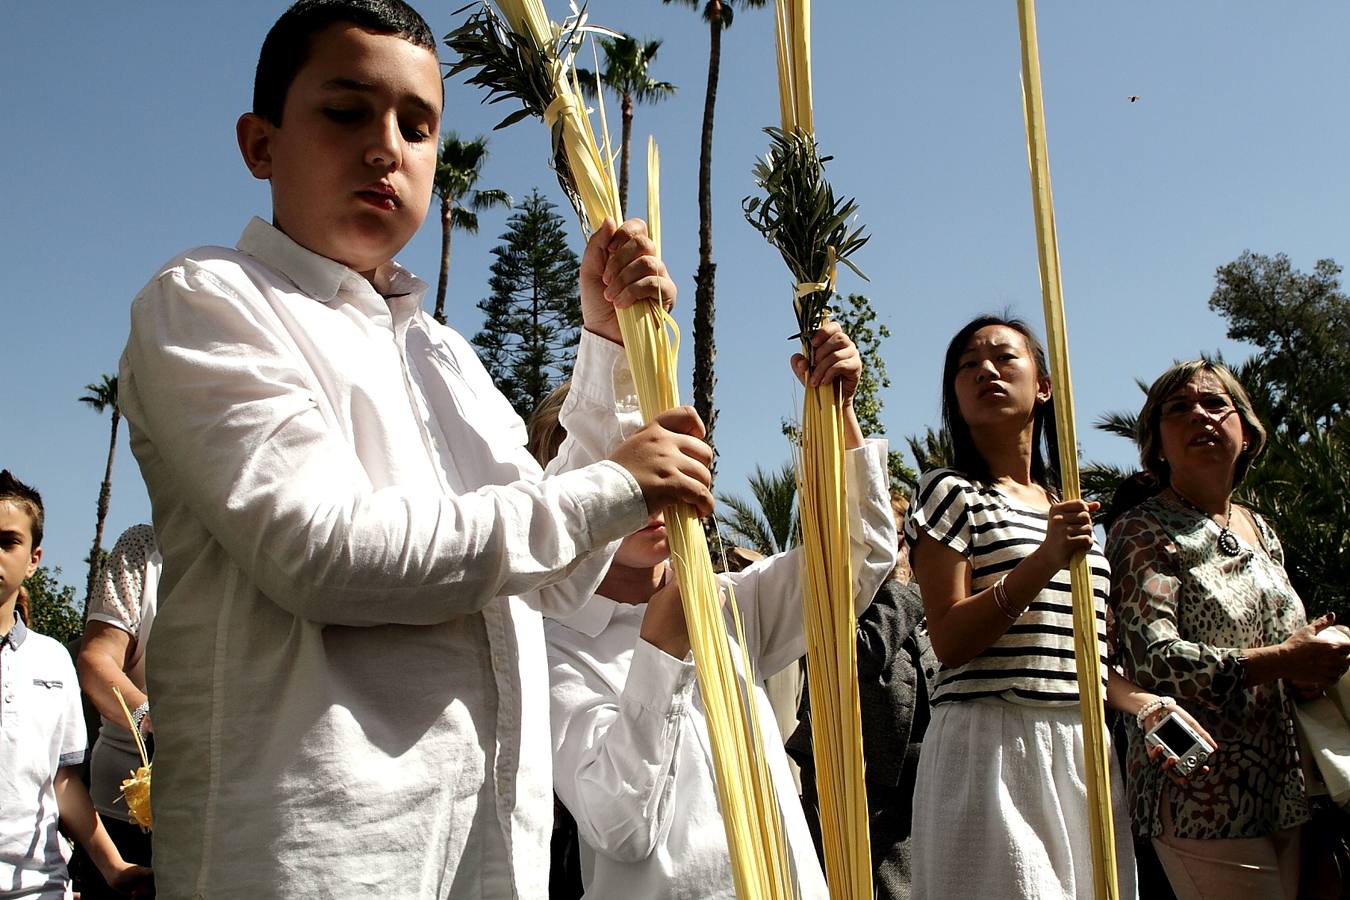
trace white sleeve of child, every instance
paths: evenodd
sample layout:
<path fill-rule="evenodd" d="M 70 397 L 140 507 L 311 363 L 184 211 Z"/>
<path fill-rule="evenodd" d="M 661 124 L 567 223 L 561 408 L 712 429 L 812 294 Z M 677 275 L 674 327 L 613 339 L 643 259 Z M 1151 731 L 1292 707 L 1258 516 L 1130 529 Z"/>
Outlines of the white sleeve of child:
<path fill-rule="evenodd" d="M 58 740 L 58 767 L 82 764 L 86 758 L 88 743 L 80 688 L 74 666 L 69 661 L 67 654 L 62 653 L 67 659 L 61 690 L 61 702 L 64 708 L 60 722 Z"/>
<path fill-rule="evenodd" d="M 669 831 L 675 807 L 676 763 L 694 683 L 693 662 L 675 659 L 640 638 L 636 644 L 624 689 L 616 698 L 600 675 L 581 661 L 578 654 L 550 650 L 555 789 L 576 820 L 580 836 L 597 852 L 624 863 L 647 859 Z"/>
<path fill-rule="evenodd" d="M 546 478 L 578 470 L 608 458 L 618 444 L 638 430 L 642 422 L 633 380 L 624 348 L 583 329 L 568 394 L 560 411 L 559 420 L 567 434 L 557 453 L 546 469 Z M 570 576 L 521 597 L 525 602 L 546 615 L 563 616 L 576 610 L 594 593 L 607 570 L 621 538 L 613 541 L 578 562 Z"/>
<path fill-rule="evenodd" d="M 796 549 L 760 561 L 738 573 L 727 576 L 733 586 L 746 631 L 746 639 L 755 656 L 760 678 L 768 678 L 802 656 L 805 651 L 803 627 L 801 549 Z M 884 440 L 869 440 L 861 447 L 845 452 L 846 485 L 855 612 L 860 614 L 868 605 L 894 565 L 898 539 L 890 504 L 886 461 L 888 445 Z"/>
<path fill-rule="evenodd" d="M 308 620 L 342 625 L 431 624 L 480 609 L 495 597 L 529 592 L 571 574 L 580 561 L 643 524 L 647 511 L 634 478 L 612 462 L 601 462 L 539 481 L 536 477 L 459 494 L 396 487 L 375 489 L 354 450 L 351 437 L 339 433 L 320 410 L 299 350 L 274 309 L 261 297 L 231 286 L 204 266 L 185 263 L 160 274 L 133 303 L 131 335 L 121 364 L 120 400 L 146 480 L 172 485 L 176 496 L 258 587 L 283 609 Z"/>

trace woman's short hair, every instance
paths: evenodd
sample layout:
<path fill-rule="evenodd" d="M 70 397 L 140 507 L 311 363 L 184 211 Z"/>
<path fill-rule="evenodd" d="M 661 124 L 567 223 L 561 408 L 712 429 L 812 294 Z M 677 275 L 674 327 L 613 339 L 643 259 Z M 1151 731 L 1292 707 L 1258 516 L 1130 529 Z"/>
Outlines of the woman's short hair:
<path fill-rule="evenodd" d="M 527 425 L 527 449 L 536 460 L 541 467 L 546 467 L 548 463 L 556 454 L 566 434 L 566 429 L 559 423 L 560 412 L 570 387 L 570 379 L 562 383 L 543 399 L 530 416 Z"/>
<path fill-rule="evenodd" d="M 1163 486 L 1170 484 L 1170 467 L 1161 454 L 1161 413 L 1165 401 L 1200 374 L 1209 373 L 1215 377 L 1230 397 L 1244 428 L 1244 436 L 1247 446 L 1238 456 L 1231 488 L 1236 488 L 1245 477 L 1252 463 L 1262 452 L 1267 442 L 1267 431 L 1256 415 L 1249 396 L 1244 387 L 1223 363 L 1205 359 L 1195 359 L 1174 364 L 1153 383 L 1137 419 L 1135 435 L 1142 466 Z"/>
<path fill-rule="evenodd" d="M 975 318 L 958 331 L 949 344 L 945 354 L 942 387 L 942 420 L 951 438 L 953 450 L 952 466 L 974 480 L 986 482 L 991 479 L 989 466 L 976 447 L 968 425 L 961 415 L 955 385 L 961 357 L 970 341 L 979 330 L 992 326 L 1004 326 L 1021 334 L 1036 365 L 1037 379 L 1050 377 L 1045 349 L 1029 325 L 1023 319 L 987 314 Z M 1044 487 L 1058 487 L 1057 454 L 1057 431 L 1052 397 L 1035 407 L 1032 443 L 1031 477 Z"/>

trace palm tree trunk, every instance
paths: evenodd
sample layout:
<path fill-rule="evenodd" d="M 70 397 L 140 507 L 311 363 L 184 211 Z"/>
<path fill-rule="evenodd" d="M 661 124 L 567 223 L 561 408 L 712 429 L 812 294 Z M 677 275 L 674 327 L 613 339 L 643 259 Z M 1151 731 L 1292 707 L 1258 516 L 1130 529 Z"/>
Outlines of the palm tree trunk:
<path fill-rule="evenodd" d="M 100 566 L 102 552 L 101 543 L 110 502 L 111 481 L 120 417 L 120 411 L 115 404 L 112 409 L 110 442 L 105 469 L 105 474 L 100 490 L 97 507 L 96 533 L 89 557 L 89 568 L 86 591 L 82 613 L 82 619 L 87 616 L 89 602 L 94 589 Z"/>
<path fill-rule="evenodd" d="M 441 203 L 441 220 L 442 226 L 441 259 L 436 301 L 433 313 L 434 319 L 441 324 L 447 324 L 444 311 L 447 289 L 450 258 L 452 222 L 452 212 L 449 200 L 442 198 Z"/>
<path fill-rule="evenodd" d="M 711 185 L 712 139 L 717 86 L 720 68 L 720 50 L 722 29 L 720 0 L 709 3 L 710 55 L 701 142 L 698 183 L 699 225 L 699 253 L 693 321 L 694 354 L 693 399 L 695 410 L 703 420 L 707 433 L 707 443 L 712 447 L 716 414 L 713 401 L 715 382 L 715 348 L 714 329 L 715 265 L 712 260 L 712 218 Z"/>
<path fill-rule="evenodd" d="M 693 382 L 693 404 L 706 429 L 706 441 L 714 454 L 710 475 L 715 481 L 716 465 L 714 434 L 716 411 L 714 406 L 715 368 L 714 308 L 715 294 L 715 265 L 712 260 L 712 217 L 711 184 L 712 142 L 716 94 L 719 75 L 722 26 L 722 5 L 720 0 L 710 0 L 707 17 L 710 29 L 710 57 L 701 140 L 698 183 L 699 225 L 699 255 L 693 316 L 694 361 Z M 703 523 L 714 565 L 718 570 L 726 568 L 725 558 L 719 558 L 721 546 L 715 516 L 709 516 Z"/>
<path fill-rule="evenodd" d="M 621 120 L 622 124 L 619 193 L 621 214 L 626 217 L 629 215 L 627 197 L 628 199 L 631 136 L 633 115 L 633 100 L 631 94 L 623 93 L 621 100 Z"/>

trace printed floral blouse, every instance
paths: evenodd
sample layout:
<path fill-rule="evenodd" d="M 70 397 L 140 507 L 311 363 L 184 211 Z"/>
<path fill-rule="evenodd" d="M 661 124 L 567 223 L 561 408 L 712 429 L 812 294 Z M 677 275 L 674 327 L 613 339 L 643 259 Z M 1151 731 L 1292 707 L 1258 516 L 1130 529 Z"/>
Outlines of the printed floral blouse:
<path fill-rule="evenodd" d="M 1163 795 L 1170 799 L 1175 837 L 1201 839 L 1260 837 L 1304 822 L 1310 817 L 1293 724 L 1293 704 L 1281 681 L 1245 686 L 1237 659 L 1242 650 L 1278 644 L 1306 622 L 1305 611 L 1284 570 L 1282 547 L 1265 522 L 1253 513 L 1261 545 L 1253 548 L 1239 538 L 1240 553 L 1228 557 L 1218 549 L 1219 526 L 1212 519 L 1160 495 L 1149 499 L 1120 517 L 1107 539 L 1107 553 L 1114 577 L 1111 598 L 1124 674 L 1146 690 L 1173 697 L 1204 726 L 1219 745 L 1208 774 L 1196 773 L 1178 787 L 1147 756 L 1142 733 L 1129 721 L 1128 792 L 1136 835 L 1161 835 Z"/>

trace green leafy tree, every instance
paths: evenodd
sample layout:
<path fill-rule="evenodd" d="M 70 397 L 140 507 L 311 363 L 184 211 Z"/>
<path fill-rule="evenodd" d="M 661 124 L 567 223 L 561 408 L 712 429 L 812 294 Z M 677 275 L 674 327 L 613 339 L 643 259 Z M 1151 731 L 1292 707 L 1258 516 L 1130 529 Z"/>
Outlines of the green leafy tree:
<path fill-rule="evenodd" d="M 620 100 L 621 129 L 619 187 L 620 206 L 627 216 L 632 125 L 635 103 L 653 104 L 671 98 L 677 89 L 672 83 L 651 79 L 649 68 L 661 45 L 661 40 L 639 41 L 629 36 L 616 37 L 600 37 L 598 42 L 604 55 L 605 66 L 597 80 Z M 577 75 L 583 92 L 592 97 L 596 94 L 597 76 L 593 71 L 578 68 Z"/>
<path fill-rule="evenodd" d="M 87 584 L 84 602 L 86 610 L 103 556 L 101 543 L 110 503 L 111 481 L 120 420 L 120 410 L 118 404 L 118 376 L 104 374 L 100 381 L 85 386 L 86 394 L 78 398 L 79 402 L 86 404 L 99 413 L 110 412 L 111 420 L 110 437 L 104 475 L 98 499 L 95 537 L 87 560 L 88 566 Z"/>
<path fill-rule="evenodd" d="M 453 130 L 445 135 L 440 148 L 432 189 L 439 199 L 442 240 L 440 271 L 433 317 L 442 324 L 447 323 L 444 312 L 450 263 L 452 231 L 456 229 L 475 235 L 479 228 L 478 212 L 495 207 L 511 207 L 512 199 L 506 192 L 498 189 L 477 189 L 477 184 L 488 155 L 486 137 L 480 135 L 472 140 L 461 140 Z"/>
<path fill-rule="evenodd" d="M 29 628 L 65 644 L 83 635 L 84 617 L 75 605 L 75 587 L 59 583 L 60 567 L 39 566 L 32 576 L 22 582 L 29 599 Z"/>
<path fill-rule="evenodd" d="M 1293 269 L 1286 254 L 1267 256 L 1244 251 L 1237 259 L 1216 269 L 1216 285 L 1208 306 L 1228 319 L 1228 337 L 1259 346 L 1259 377 L 1270 385 L 1272 404 L 1268 423 L 1281 430 L 1292 429 L 1298 434 L 1306 425 L 1326 425 L 1345 411 L 1350 388 L 1350 299 L 1341 289 L 1339 277 L 1342 268 L 1330 259 L 1319 260 L 1310 274 Z"/>
<path fill-rule="evenodd" d="M 737 543 L 751 548 L 766 556 L 788 550 L 797 543 L 796 500 L 796 478 L 792 464 L 788 463 L 778 469 L 766 472 L 758 466 L 748 480 L 752 499 L 748 500 L 736 495 L 718 494 L 718 500 L 729 512 L 717 512 L 716 520 Z"/>
<path fill-rule="evenodd" d="M 477 304 L 484 315 L 483 327 L 472 339 L 488 371 L 519 414 L 526 418 L 544 397 L 570 375 L 582 323 L 578 288 L 579 260 L 567 243 L 565 224 L 553 205 L 534 190 L 512 213 L 500 245 L 495 248 L 489 283 L 491 295 Z"/>
<path fill-rule="evenodd" d="M 1272 432 L 1266 451 L 1238 490 L 1237 499 L 1260 512 L 1277 532 L 1285 554 L 1285 567 L 1310 616 L 1333 610 L 1342 621 L 1350 617 L 1350 418 L 1342 416 L 1330 423 L 1303 416 L 1289 428 Z"/>
<path fill-rule="evenodd" d="M 708 444 L 712 446 L 716 420 L 714 401 L 715 377 L 715 266 L 712 255 L 712 217 L 711 174 L 713 127 L 720 67 L 722 32 L 731 26 L 736 8 L 752 9 L 764 6 L 763 0 L 668 0 L 662 2 L 702 10 L 702 17 L 709 27 L 710 41 L 709 66 L 701 133 L 698 181 L 699 231 L 699 257 L 693 315 L 694 364 L 693 369 L 693 405 L 705 424 Z"/>

